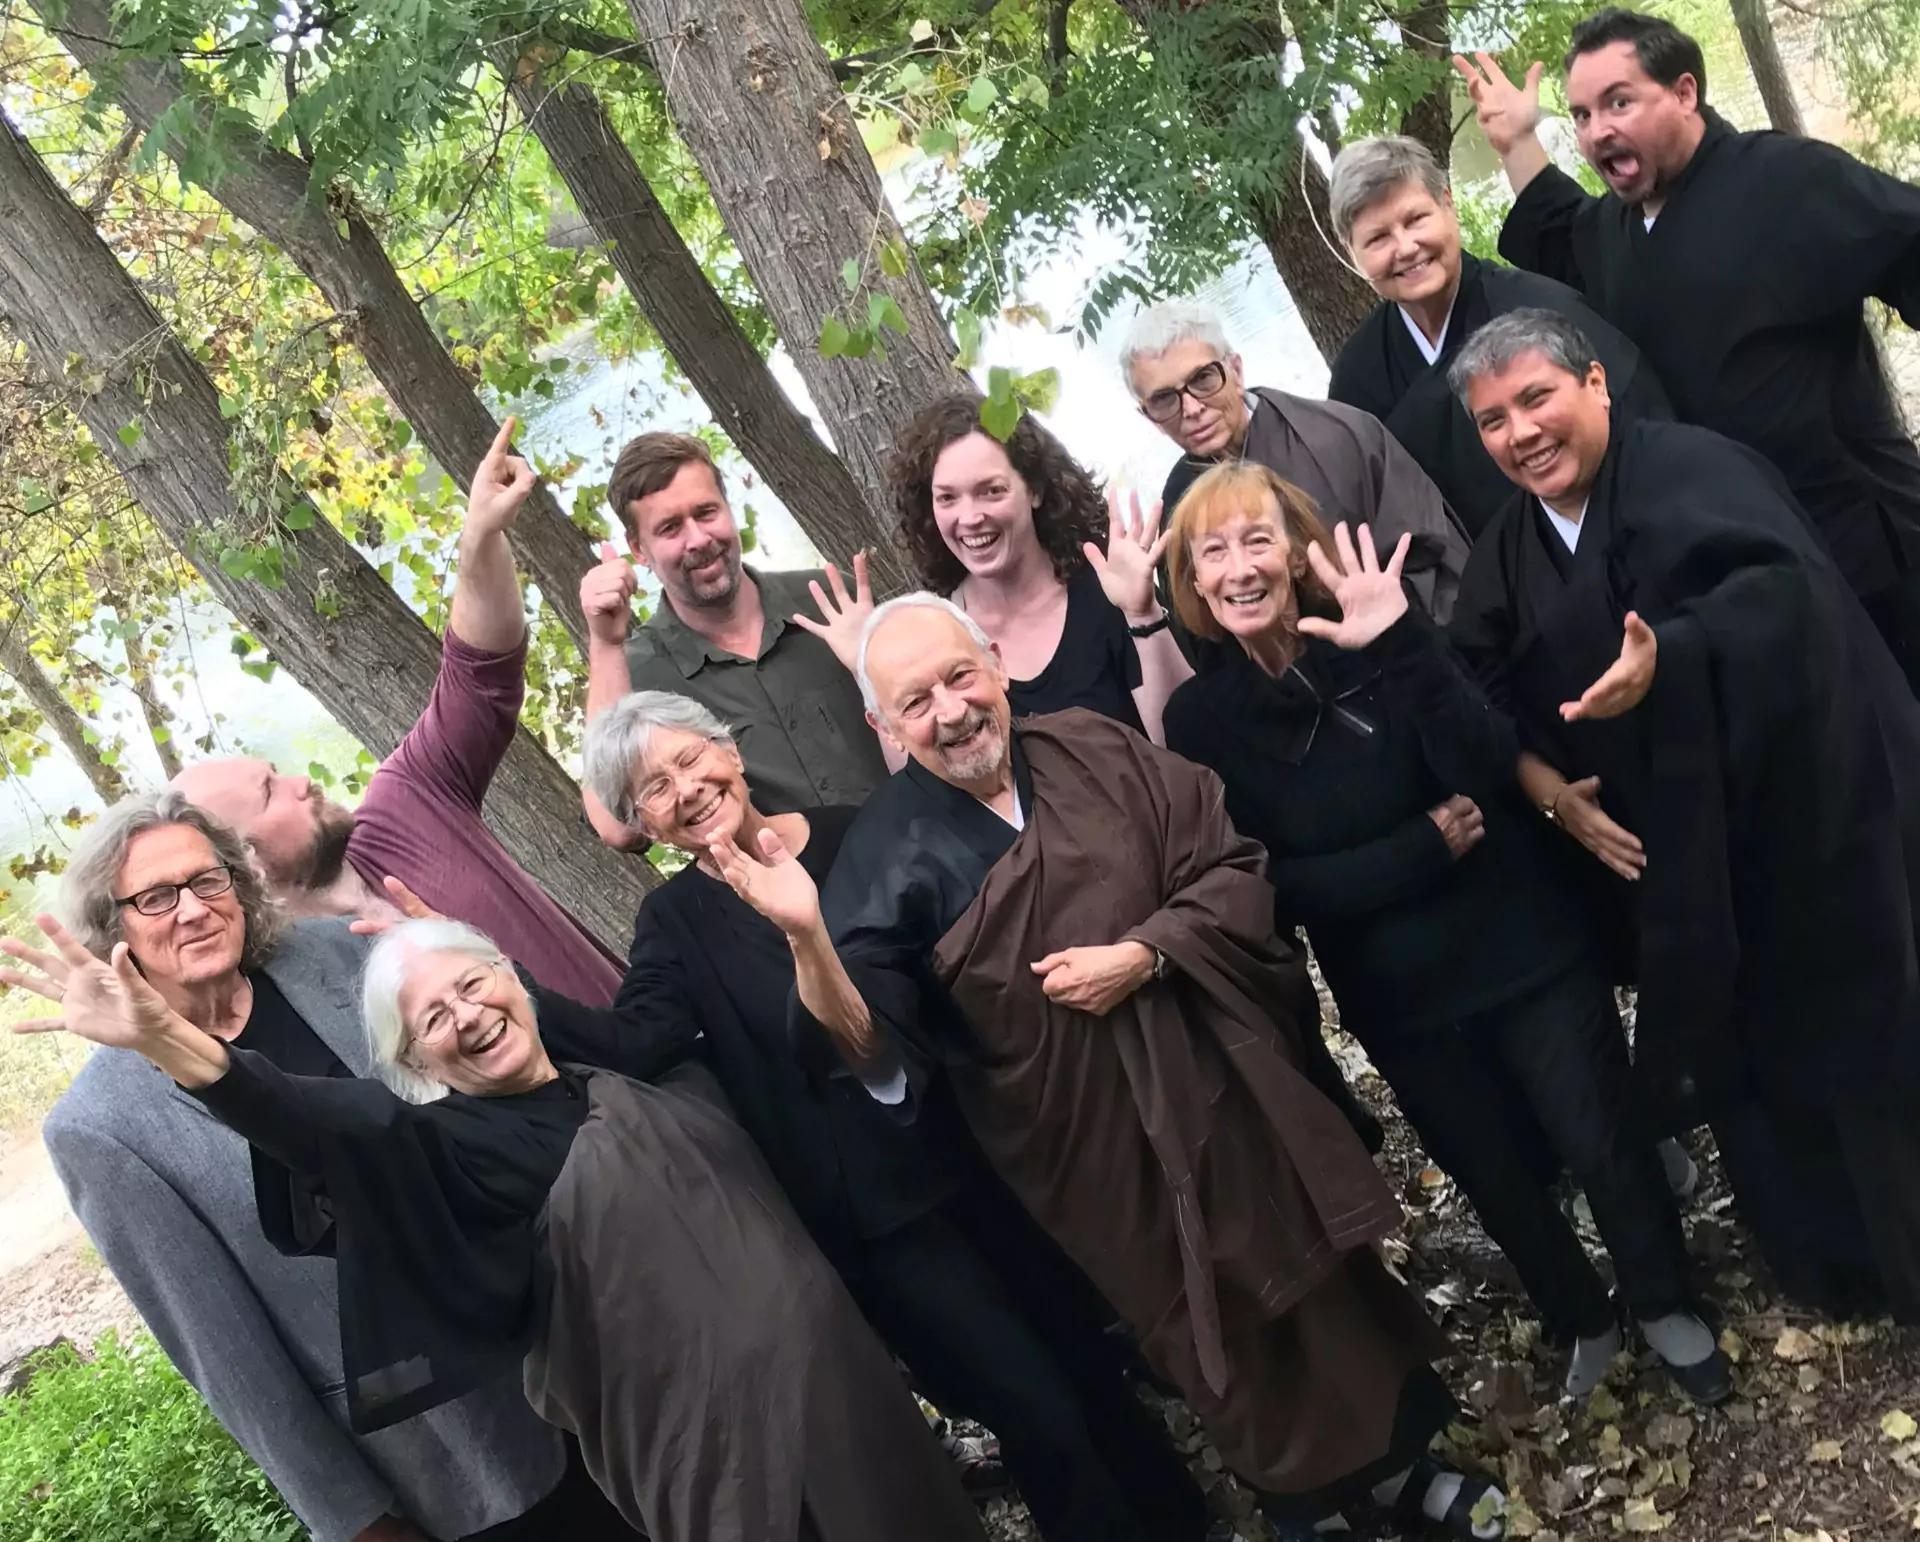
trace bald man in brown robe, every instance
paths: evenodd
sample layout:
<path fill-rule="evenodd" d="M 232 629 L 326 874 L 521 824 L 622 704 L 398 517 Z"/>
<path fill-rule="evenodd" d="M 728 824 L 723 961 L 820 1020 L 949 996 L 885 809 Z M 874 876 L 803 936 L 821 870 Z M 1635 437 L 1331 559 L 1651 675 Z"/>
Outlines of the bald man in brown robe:
<path fill-rule="evenodd" d="M 986 639 L 950 603 L 922 593 L 888 603 L 868 619 L 857 662 L 874 725 L 910 757 L 855 821 L 822 895 L 774 840 L 761 852 L 715 851 L 728 881 L 787 934 L 797 960 L 796 1032 L 839 1060 L 902 1120 L 953 1097 L 995 1169 L 1133 1328 L 1148 1363 L 1185 1395 L 1227 1461 L 1279 1519 L 1307 1524 L 1384 1485 L 1420 1501 L 1436 1476 L 1459 1524 L 1486 1489 L 1422 1465 L 1418 1483 L 1400 1483 L 1454 1407 L 1428 1362 L 1444 1347 L 1416 1301 L 1387 1275 L 1370 1245 L 1400 1224 L 1400 1211 L 1347 1122 L 1302 1075 L 1294 1001 L 1304 963 L 1276 933 L 1261 847 L 1232 830 L 1216 777 L 1091 712 L 1071 711 L 1011 723 L 1004 672 Z"/>

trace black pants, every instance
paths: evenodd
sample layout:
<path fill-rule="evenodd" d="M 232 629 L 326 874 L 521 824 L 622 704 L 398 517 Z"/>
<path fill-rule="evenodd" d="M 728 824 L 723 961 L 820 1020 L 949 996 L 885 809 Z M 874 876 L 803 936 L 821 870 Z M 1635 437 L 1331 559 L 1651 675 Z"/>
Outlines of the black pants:
<path fill-rule="evenodd" d="M 879 1239 L 867 1240 L 844 1273 L 848 1286 L 884 1341 L 906 1361 L 923 1393 L 946 1410 L 978 1421 L 998 1435 L 1004 1463 L 1046 1542 L 1182 1542 L 1205 1534 L 1205 1499 L 1161 1428 L 1124 1379 L 1128 1347 L 1103 1330 L 1114 1314 L 1090 1283 L 996 1179 L 983 1175 L 932 1212 Z"/>
<path fill-rule="evenodd" d="M 1894 583 L 1870 596 L 1862 596 L 1862 603 L 1908 681 L 1916 696 L 1920 696 L 1920 573 L 1909 572 L 1900 576 Z"/>
<path fill-rule="evenodd" d="M 1597 970 L 1582 964 L 1517 999 L 1442 1028 L 1385 1037 L 1366 1046 L 1433 1160 L 1454 1177 L 1492 1239 L 1511 1260 L 1549 1332 L 1565 1337 L 1598 1335 L 1615 1321 L 1606 1288 L 1553 1197 L 1551 1177 L 1538 1162 L 1535 1130 L 1543 1130 L 1560 1159 L 1584 1189 L 1625 1298 L 1637 1318 L 1652 1319 L 1682 1306 L 1690 1296 L 1683 1232 L 1654 1146 L 1628 1126 L 1629 1059 L 1611 988 Z"/>
<path fill-rule="evenodd" d="M 464 1542 L 617 1542 L 647 1542 L 645 1535 L 628 1524 L 592 1480 L 584 1466 L 577 1441 L 571 1435 L 565 1436 L 567 1466 L 559 1483 L 543 1500 L 521 1515 L 469 1536 Z"/>

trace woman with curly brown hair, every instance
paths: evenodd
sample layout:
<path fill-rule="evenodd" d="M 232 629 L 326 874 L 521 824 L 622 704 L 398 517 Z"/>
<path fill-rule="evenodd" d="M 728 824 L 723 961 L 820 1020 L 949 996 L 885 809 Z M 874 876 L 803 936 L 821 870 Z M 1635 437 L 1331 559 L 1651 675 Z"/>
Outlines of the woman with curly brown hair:
<path fill-rule="evenodd" d="M 1162 742 L 1161 713 L 1172 690 L 1191 674 L 1154 590 L 1153 573 L 1164 546 L 1158 504 L 1143 516 L 1136 495 L 1123 507 L 1117 494 L 1103 503 L 1099 486 L 1029 414 L 1004 444 L 983 431 L 977 396 L 956 394 L 931 404 L 902 432 L 888 467 L 900 538 L 922 586 L 952 599 L 986 630 L 1011 677 L 1009 699 L 1016 715 L 1029 716 L 1077 706 L 1097 711 Z M 871 605 L 861 589 L 851 601 L 836 583 L 833 601 L 815 590 L 826 622 L 809 624 L 848 661 L 839 639 L 851 642 Z"/>

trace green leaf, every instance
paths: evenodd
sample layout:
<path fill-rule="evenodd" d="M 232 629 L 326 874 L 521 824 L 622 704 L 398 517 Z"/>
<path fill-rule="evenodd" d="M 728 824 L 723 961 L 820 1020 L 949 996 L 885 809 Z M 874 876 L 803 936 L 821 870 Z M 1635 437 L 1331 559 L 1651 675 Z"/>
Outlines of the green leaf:
<path fill-rule="evenodd" d="M 313 506 L 309 503 L 302 501 L 291 504 L 281 515 L 281 524 L 290 531 L 299 532 L 310 529 L 314 525 L 315 513 Z"/>
<path fill-rule="evenodd" d="M 319 761 L 310 761 L 307 770 L 307 774 L 311 780 L 319 783 L 323 786 L 331 787 L 334 783 L 335 779 L 330 769 Z"/>
<path fill-rule="evenodd" d="M 1036 412 L 1045 413 L 1051 411 L 1058 398 L 1060 386 L 1060 377 L 1057 368 L 1050 367 L 1020 376 L 1014 381 L 1014 392 L 1023 405 Z"/>
<path fill-rule="evenodd" d="M 1016 86 L 1014 94 L 1017 99 L 1028 101 L 1037 108 L 1044 110 L 1050 105 L 1050 90 L 1046 82 L 1036 75 L 1029 74 Z"/>
<path fill-rule="evenodd" d="M 904 93 L 909 93 L 921 87 L 926 81 L 925 72 L 917 62 L 909 60 L 896 73 L 894 79 L 895 88 Z"/>
<path fill-rule="evenodd" d="M 243 410 L 243 403 L 236 397 L 224 393 L 219 396 L 219 409 L 222 419 L 230 420 L 239 415 Z"/>
<path fill-rule="evenodd" d="M 828 358 L 840 357 L 849 353 L 849 346 L 852 340 L 852 334 L 844 321 L 836 315 L 829 315 L 823 323 L 817 347 L 822 356 Z"/>
<path fill-rule="evenodd" d="M 982 400 L 980 411 L 980 420 L 983 428 L 996 439 L 1005 442 L 1010 438 L 1018 426 L 1023 410 L 1018 401 L 1010 395 L 1006 397 L 995 397 L 990 395 Z"/>
<path fill-rule="evenodd" d="M 901 308 L 891 295 L 876 293 L 869 297 L 869 327 L 876 332 L 884 326 L 903 336 L 908 332 L 908 323 Z"/>
<path fill-rule="evenodd" d="M 939 157 L 957 153 L 960 145 L 959 137 L 953 130 L 943 125 L 933 125 L 924 130 L 918 138 L 923 151 L 930 156 Z"/>
<path fill-rule="evenodd" d="M 865 358 L 874 349 L 875 339 L 872 330 L 865 325 L 851 331 L 844 351 L 847 357 L 858 359 Z"/>
<path fill-rule="evenodd" d="M 984 114 L 998 98 L 999 92 L 992 79 L 982 74 L 973 81 L 966 95 L 965 102 L 967 108 L 976 115 Z"/>
<path fill-rule="evenodd" d="M 982 339 L 982 323 L 979 315 L 970 309 L 963 307 L 956 311 L 954 318 L 955 329 L 959 340 L 959 352 L 954 361 L 956 369 L 969 370 L 977 363 Z"/>
<path fill-rule="evenodd" d="M 849 294 L 856 293 L 860 287 L 861 277 L 861 265 L 857 257 L 848 257 L 841 267 L 841 275 L 844 286 Z"/>
<path fill-rule="evenodd" d="M 144 431 L 138 418 L 122 426 L 117 432 L 117 437 L 123 445 L 129 448 L 137 447 L 143 437 Z"/>
<path fill-rule="evenodd" d="M 405 450 L 413 441 L 413 430 L 409 422 L 403 419 L 394 421 L 390 443 L 396 452 Z M 551 382 L 547 381 L 549 388 L 547 394 L 551 395 Z"/>
<path fill-rule="evenodd" d="M 1015 374 L 1010 367 L 996 365 L 989 370 L 988 381 L 988 395 L 996 399 L 1009 400 L 1014 399 Z"/>
<path fill-rule="evenodd" d="M 230 545 L 222 549 L 218 556 L 218 564 L 228 576 L 237 580 L 243 580 L 251 577 L 254 569 L 254 556 L 252 552 L 240 547 Z"/>
<path fill-rule="evenodd" d="M 349 222 L 344 216 L 336 219 L 336 233 L 343 242 L 351 240 L 351 231 Z"/>
<path fill-rule="evenodd" d="M 889 277 L 904 277 L 910 269 L 910 255 L 904 243 L 896 237 L 884 244 L 880 252 L 879 261 L 882 273 Z"/>

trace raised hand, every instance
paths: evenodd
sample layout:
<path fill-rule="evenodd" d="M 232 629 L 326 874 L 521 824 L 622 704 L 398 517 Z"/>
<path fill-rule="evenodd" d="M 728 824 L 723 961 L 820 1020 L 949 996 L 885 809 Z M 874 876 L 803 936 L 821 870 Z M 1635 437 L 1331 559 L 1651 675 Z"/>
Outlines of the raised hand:
<path fill-rule="evenodd" d="M 1072 947 L 1054 952 L 1030 964 L 1031 971 L 1041 977 L 1042 990 L 1051 1001 L 1096 1016 L 1104 1016 L 1152 978 L 1154 959 L 1152 950 L 1139 941 L 1127 940 L 1113 945 Z"/>
<path fill-rule="evenodd" d="M 816 620 L 797 612 L 792 618 L 796 624 L 826 642 L 842 665 L 851 672 L 855 669 L 860 632 L 874 608 L 865 551 L 856 553 L 852 560 L 854 590 L 850 598 L 837 566 L 829 562 L 824 569 L 832 592 L 831 599 L 817 580 L 810 581 L 809 587 L 822 619 Z"/>
<path fill-rule="evenodd" d="M 476 469 L 470 491 L 464 533 L 476 537 L 503 531 L 512 524 L 539 480 L 528 461 L 511 452 L 511 440 L 518 420 L 510 414 L 501 425 L 491 446 Z"/>
<path fill-rule="evenodd" d="M 1552 811 L 1559 824 L 1585 848 L 1611 870 L 1628 881 L 1636 881 L 1643 876 L 1647 861 L 1644 846 L 1638 837 L 1612 819 L 1601 806 L 1599 799 L 1601 783 L 1597 775 L 1567 784 L 1554 799 Z"/>
<path fill-rule="evenodd" d="M 821 928 L 820 896 L 814 881 L 772 828 L 762 828 L 758 836 L 758 854 L 745 853 L 729 836 L 713 843 L 707 853 L 720 875 L 739 897 L 789 937 L 805 936 Z"/>
<path fill-rule="evenodd" d="M 1400 576 L 1412 541 L 1410 532 L 1402 534 L 1385 568 L 1381 568 L 1368 524 L 1360 524 L 1358 553 L 1344 521 L 1335 525 L 1334 539 L 1339 555 L 1338 568 L 1316 541 L 1308 548 L 1307 560 L 1342 611 L 1339 621 L 1304 615 L 1297 622 L 1300 633 L 1324 638 L 1344 649 L 1358 649 L 1370 644 L 1407 612 L 1408 604 Z"/>
<path fill-rule="evenodd" d="M 373 936 L 382 934 L 403 920 L 435 920 L 446 919 L 443 914 L 432 909 L 396 877 L 389 875 L 382 880 L 388 898 L 398 913 L 359 917 L 350 922 L 349 931 L 357 935 Z"/>
<path fill-rule="evenodd" d="M 1161 611 L 1152 586 L 1156 568 L 1172 532 L 1160 532 L 1162 505 L 1157 501 L 1143 514 L 1137 491 L 1127 493 L 1124 500 L 1117 490 L 1108 491 L 1109 530 L 1106 550 L 1089 541 L 1082 546 L 1108 600 L 1121 611 L 1129 625 L 1144 625 L 1158 618 Z"/>
<path fill-rule="evenodd" d="M 1491 53 L 1477 52 L 1472 63 L 1459 54 L 1452 59 L 1455 67 L 1465 80 L 1483 132 L 1497 155 L 1505 158 L 1522 139 L 1535 133 L 1542 118 L 1539 87 L 1544 65 L 1536 61 L 1529 66 L 1523 84 L 1515 86 Z"/>
<path fill-rule="evenodd" d="M 139 1050 L 164 1037 L 175 1018 L 170 1008 L 133 965 L 126 943 L 115 944 L 110 962 L 92 956 L 51 915 L 38 915 L 36 923 L 55 951 L 43 953 L 13 939 L 0 940 L 0 950 L 27 965 L 30 969 L 0 969 L 0 983 L 37 994 L 61 1008 L 58 1015 L 25 1019 L 13 1025 L 13 1032 L 21 1034 L 67 1031 L 96 1043 Z"/>
<path fill-rule="evenodd" d="M 590 639 L 596 643 L 617 647 L 625 643 L 632 621 L 631 603 L 638 586 L 637 577 L 630 562 L 616 551 L 611 542 L 602 542 L 599 548 L 600 562 L 583 577 L 580 590 L 580 599 Z"/>
<path fill-rule="evenodd" d="M 1447 846 L 1450 855 L 1457 861 L 1474 848 L 1484 836 L 1484 815 L 1472 799 L 1456 794 L 1428 811 L 1428 817 L 1433 820 Z"/>
<path fill-rule="evenodd" d="M 1633 611 L 1625 616 L 1623 646 L 1617 659 L 1576 701 L 1563 703 L 1559 710 L 1564 721 L 1600 720 L 1618 717 L 1638 706 L 1647 696 L 1654 679 L 1657 656 L 1657 641 L 1651 628 Z"/>

